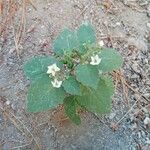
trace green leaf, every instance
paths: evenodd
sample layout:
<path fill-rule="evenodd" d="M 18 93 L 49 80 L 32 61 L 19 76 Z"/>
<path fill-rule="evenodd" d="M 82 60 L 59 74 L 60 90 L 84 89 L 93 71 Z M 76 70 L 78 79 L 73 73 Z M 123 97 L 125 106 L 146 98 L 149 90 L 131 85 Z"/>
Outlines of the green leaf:
<path fill-rule="evenodd" d="M 68 29 L 66 29 L 62 32 L 61 32 L 57 39 L 54 41 L 54 43 L 53 47 L 54 51 L 56 54 L 61 56 L 66 53 L 70 53 L 75 49 L 77 48 L 79 44 L 78 43 L 77 36 L 75 32 Z"/>
<path fill-rule="evenodd" d="M 74 78 L 76 77 L 71 76 L 63 82 L 63 86 L 66 92 L 72 95 L 82 95 L 79 82 Z"/>
<path fill-rule="evenodd" d="M 100 64 L 99 65 L 99 70 L 102 70 L 104 72 L 108 72 L 118 69 L 122 66 L 123 62 L 123 60 L 121 56 L 116 50 L 107 48 L 103 48 L 105 49 L 102 49 L 100 54 L 99 55 L 100 58 L 102 59 Z"/>
<path fill-rule="evenodd" d="M 107 77 L 101 77 L 100 82 L 99 80 L 98 88 L 96 90 L 92 89 L 85 89 L 84 87 L 83 92 L 84 95 L 82 96 L 78 96 L 77 98 L 78 104 L 90 111 L 96 113 L 106 113 L 110 112 L 111 108 L 111 98 L 114 92 L 114 88 L 112 79 Z"/>
<path fill-rule="evenodd" d="M 48 66 L 54 64 L 55 62 L 58 66 L 59 67 L 61 68 L 62 66 L 63 65 L 54 58 L 55 57 L 45 56 L 41 56 L 33 58 L 26 63 L 23 67 L 25 73 L 28 78 L 34 81 L 35 80 L 39 78 L 44 74 L 46 74 L 48 68 L 47 68 Z"/>
<path fill-rule="evenodd" d="M 39 112 L 48 110 L 48 109 L 57 107 L 60 104 L 62 104 L 65 97 L 65 92 L 62 87 L 60 88 L 54 88 L 51 83 L 51 80 L 48 75 L 43 75 L 42 77 L 37 80 L 35 81 L 37 82 L 32 83 L 30 87 L 28 92 L 27 103 L 27 110 L 31 112 Z"/>
<path fill-rule="evenodd" d="M 77 31 L 77 35 L 79 42 L 80 46 L 79 44 L 79 50 L 80 52 L 84 52 L 85 50 L 84 44 L 91 44 L 96 42 L 96 38 L 94 29 L 93 28 L 90 24 L 86 23 L 83 23 L 85 24 L 81 25 Z"/>
<path fill-rule="evenodd" d="M 72 122 L 78 125 L 81 124 L 81 120 L 79 116 L 79 114 L 78 116 L 76 112 L 77 106 L 77 104 L 75 98 L 72 96 L 65 98 L 64 103 L 65 112 L 68 117 L 72 120 Z"/>
<path fill-rule="evenodd" d="M 93 28 L 90 24 L 86 23 L 82 24 L 84 25 L 81 25 L 77 31 L 73 31 L 69 29 L 66 29 L 62 32 L 60 34 L 56 39 L 54 42 L 53 46 L 54 52 L 58 55 L 62 56 L 63 54 L 70 53 L 74 50 L 81 52 L 81 53 L 85 51 L 85 47 L 84 44 L 90 44 L 95 42 L 96 40 L 96 38 L 95 33 Z"/>
<path fill-rule="evenodd" d="M 77 80 L 83 84 L 83 85 L 91 87 L 96 89 L 97 87 L 97 85 L 99 81 L 98 69 L 96 67 L 89 64 L 85 64 L 87 65 L 78 65 L 75 69 L 75 73 Z"/>

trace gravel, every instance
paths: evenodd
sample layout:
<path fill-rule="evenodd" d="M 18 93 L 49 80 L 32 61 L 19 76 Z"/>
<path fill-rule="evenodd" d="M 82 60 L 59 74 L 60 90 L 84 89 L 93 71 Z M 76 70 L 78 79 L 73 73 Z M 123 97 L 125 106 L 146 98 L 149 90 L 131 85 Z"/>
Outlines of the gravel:
<path fill-rule="evenodd" d="M 105 1 L 105 5 L 102 1 L 76 0 L 71 1 L 65 0 L 62 1 L 58 0 L 49 2 L 37 0 L 35 3 L 38 11 L 33 10 L 32 6 L 28 6 L 27 13 L 26 35 L 23 38 L 23 42 L 19 45 L 22 52 L 19 59 L 16 52 L 13 33 L 10 27 L 6 37 L 1 38 L 0 43 L 0 102 L 0 149 L 7 150 L 14 147 L 24 146 L 19 149 L 37 149 L 38 144 L 41 150 L 51 149 L 64 149 L 68 150 L 77 149 L 88 149 L 97 150 L 102 149 L 107 150 L 111 149 L 118 150 L 135 150 L 137 149 L 150 150 L 150 64 L 150 32 L 149 28 L 150 4 L 148 0 L 121 0 Z M 85 113 L 81 114 L 82 118 L 82 126 L 76 126 L 68 121 L 59 121 L 63 118 L 61 109 L 41 113 L 31 114 L 26 111 L 26 98 L 29 82 L 25 77 L 22 68 L 23 63 L 32 57 L 38 55 L 51 55 L 52 42 L 64 27 L 76 28 L 87 18 L 95 27 L 97 34 L 97 41 L 104 41 L 106 46 L 116 48 L 122 55 L 124 59 L 124 63 L 122 71 L 127 82 L 133 89 L 128 88 L 125 92 L 121 82 L 119 82 L 113 99 L 112 110 L 110 114 L 106 115 L 96 115 L 89 113 Z M 2 109 L 7 111 L 9 115 L 4 114 Z M 127 104 L 125 94 L 127 94 L 127 99 L 129 104 Z M 14 26 L 19 22 L 15 21 Z M 11 117 L 13 113 L 15 117 Z M 142 96 L 139 95 L 140 92 Z"/>

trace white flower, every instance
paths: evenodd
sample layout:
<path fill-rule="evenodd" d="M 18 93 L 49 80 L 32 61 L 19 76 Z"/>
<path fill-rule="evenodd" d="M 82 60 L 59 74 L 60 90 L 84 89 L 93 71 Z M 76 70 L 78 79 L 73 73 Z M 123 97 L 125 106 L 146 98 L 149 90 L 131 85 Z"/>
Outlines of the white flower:
<path fill-rule="evenodd" d="M 53 86 L 53 87 L 58 88 L 60 88 L 62 84 L 62 81 L 58 81 L 57 79 L 54 79 L 54 81 L 51 81 L 51 82 Z"/>
<path fill-rule="evenodd" d="M 98 57 L 100 56 L 96 55 L 91 57 L 91 61 L 90 64 L 92 65 L 96 65 L 100 64 L 101 60 L 102 59 Z"/>
<path fill-rule="evenodd" d="M 98 41 L 100 42 L 98 43 L 100 47 L 103 47 L 104 46 L 104 42 L 101 40 L 102 41 Z"/>
<path fill-rule="evenodd" d="M 58 68 L 55 62 L 53 65 L 48 66 L 47 74 L 52 74 L 52 76 L 55 76 L 56 72 L 60 71 L 60 68 Z"/>

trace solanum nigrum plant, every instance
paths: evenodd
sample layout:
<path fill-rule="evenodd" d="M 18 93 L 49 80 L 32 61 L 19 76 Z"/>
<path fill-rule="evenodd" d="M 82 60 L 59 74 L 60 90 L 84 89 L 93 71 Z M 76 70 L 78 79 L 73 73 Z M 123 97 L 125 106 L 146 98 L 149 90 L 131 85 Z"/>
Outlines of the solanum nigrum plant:
<path fill-rule="evenodd" d="M 35 57 L 28 61 L 24 66 L 24 70 L 27 77 L 31 80 L 31 84 L 28 92 L 27 101 L 27 110 L 31 112 L 39 112 L 48 110 L 52 108 L 56 108 L 58 105 L 63 104 L 64 106 L 66 115 L 76 124 L 80 124 L 80 118 L 77 111 L 78 107 L 84 108 L 91 112 L 104 114 L 110 112 L 111 108 L 111 98 L 114 92 L 114 87 L 112 79 L 108 74 L 112 71 L 120 68 L 123 62 L 121 55 L 117 51 L 113 49 L 107 48 L 104 46 L 102 40 L 100 43 L 96 43 L 96 39 L 94 30 L 92 26 L 87 23 L 83 23 L 77 30 L 73 31 L 69 29 L 65 29 L 56 39 L 53 44 L 53 56 L 41 56 Z"/>

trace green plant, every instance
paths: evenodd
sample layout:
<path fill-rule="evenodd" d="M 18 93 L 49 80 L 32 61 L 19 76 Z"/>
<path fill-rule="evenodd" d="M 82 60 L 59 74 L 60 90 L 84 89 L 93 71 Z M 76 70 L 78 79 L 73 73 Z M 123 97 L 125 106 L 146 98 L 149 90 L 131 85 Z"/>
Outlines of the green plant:
<path fill-rule="evenodd" d="M 80 118 L 77 112 L 77 108 L 80 107 L 84 108 L 89 111 L 97 113 L 108 113 L 111 109 L 111 98 L 114 92 L 114 88 L 112 80 L 108 73 L 122 66 L 123 61 L 121 56 L 116 50 L 108 48 L 103 47 L 103 43 L 96 44 L 96 40 L 95 33 L 93 28 L 90 24 L 86 23 L 80 26 L 76 31 L 66 29 L 62 32 L 54 42 L 53 46 L 54 48 L 54 56 L 42 56 L 36 57 L 28 61 L 24 66 L 24 70 L 27 77 L 32 81 L 28 92 L 27 103 L 27 107 L 28 111 L 33 112 L 38 112 L 47 110 L 51 108 L 56 108 L 59 104 L 63 104 L 65 109 L 66 114 L 75 124 L 80 124 Z"/>

